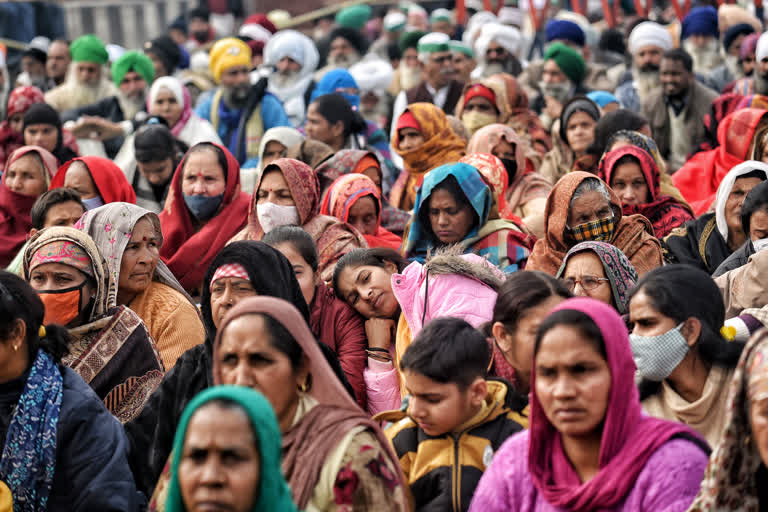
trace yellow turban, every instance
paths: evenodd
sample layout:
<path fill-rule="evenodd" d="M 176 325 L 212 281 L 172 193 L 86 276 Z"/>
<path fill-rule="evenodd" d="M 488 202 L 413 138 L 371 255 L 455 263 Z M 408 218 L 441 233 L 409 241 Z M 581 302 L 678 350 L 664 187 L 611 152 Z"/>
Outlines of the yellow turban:
<path fill-rule="evenodd" d="M 210 70 L 216 82 L 219 83 L 222 74 L 226 70 L 236 66 L 246 66 L 250 70 L 252 63 L 252 54 L 250 49 L 245 42 L 239 39 L 230 37 L 222 39 L 216 42 L 210 51 L 210 59 L 209 64 Z"/>

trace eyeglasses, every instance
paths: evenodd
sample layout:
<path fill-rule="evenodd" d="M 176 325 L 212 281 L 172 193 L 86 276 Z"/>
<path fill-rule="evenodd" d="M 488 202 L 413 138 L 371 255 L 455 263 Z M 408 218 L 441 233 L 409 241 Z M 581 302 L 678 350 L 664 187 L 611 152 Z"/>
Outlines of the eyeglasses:
<path fill-rule="evenodd" d="M 585 275 L 578 279 L 571 277 L 563 279 L 563 282 L 568 289 L 572 292 L 574 291 L 576 284 L 580 284 L 582 288 L 587 291 L 593 290 L 605 282 L 609 282 L 609 278 L 601 278 L 589 275 Z"/>

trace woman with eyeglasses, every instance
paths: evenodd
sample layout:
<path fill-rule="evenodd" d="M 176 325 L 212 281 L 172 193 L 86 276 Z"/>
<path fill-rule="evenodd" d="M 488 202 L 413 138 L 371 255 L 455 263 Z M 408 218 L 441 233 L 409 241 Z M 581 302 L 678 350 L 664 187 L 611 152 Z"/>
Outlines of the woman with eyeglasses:
<path fill-rule="evenodd" d="M 580 242 L 569 250 L 556 276 L 562 279 L 566 287 L 576 296 L 589 297 L 613 306 L 621 314 L 628 314 L 629 294 L 639 278 L 634 267 L 621 250 L 610 244 L 603 242 Z"/>

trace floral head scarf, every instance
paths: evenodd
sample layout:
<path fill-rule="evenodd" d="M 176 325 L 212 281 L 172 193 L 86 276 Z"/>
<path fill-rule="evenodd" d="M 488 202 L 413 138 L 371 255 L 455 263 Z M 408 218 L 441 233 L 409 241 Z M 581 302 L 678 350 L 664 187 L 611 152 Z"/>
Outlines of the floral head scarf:
<path fill-rule="evenodd" d="M 343 222 L 347 222 L 350 210 L 355 203 L 360 199 L 367 196 L 373 196 L 377 209 L 378 214 L 377 223 L 377 227 L 380 226 L 381 208 L 380 194 L 375 184 L 369 177 L 362 174 L 347 174 L 338 178 L 330 187 L 324 195 L 321 207 L 320 213 L 324 215 L 335 217 Z"/>
<path fill-rule="evenodd" d="M 502 161 L 494 155 L 487 153 L 471 153 L 459 160 L 459 162 L 468 164 L 476 168 L 485 180 L 490 186 L 497 206 L 499 211 L 504 211 L 507 205 L 505 196 L 508 185 L 508 175 L 505 167 Z"/>
<path fill-rule="evenodd" d="M 39 88 L 32 86 L 22 86 L 14 89 L 9 96 L 7 110 L 7 118 L 9 118 L 16 114 L 24 114 L 33 104 L 44 103 L 44 94 Z"/>

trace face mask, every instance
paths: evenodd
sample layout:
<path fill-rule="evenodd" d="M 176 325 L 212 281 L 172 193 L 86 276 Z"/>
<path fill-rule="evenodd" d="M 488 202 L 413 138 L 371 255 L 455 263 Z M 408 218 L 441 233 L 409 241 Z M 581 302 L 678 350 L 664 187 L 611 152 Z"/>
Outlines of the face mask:
<path fill-rule="evenodd" d="M 641 376 L 652 381 L 661 381 L 667 378 L 682 361 L 689 350 L 687 341 L 680 331 L 683 323 L 663 334 L 656 336 L 642 336 L 630 334 L 630 343 L 636 365 Z"/>
<path fill-rule="evenodd" d="M 38 294 L 45 307 L 44 324 L 50 324 L 54 323 L 66 326 L 79 315 L 82 290 L 88 280 L 75 287 L 62 290 L 50 291 L 39 291 Z"/>
<path fill-rule="evenodd" d="M 201 195 L 189 195 L 183 194 L 184 201 L 191 214 L 198 220 L 204 221 L 212 218 L 217 211 L 223 200 L 223 194 L 212 197 Z"/>
<path fill-rule="evenodd" d="M 539 86 L 541 93 L 544 97 L 551 97 L 562 103 L 566 101 L 570 95 L 572 86 L 569 80 L 561 83 L 546 83 L 542 81 Z"/>
<path fill-rule="evenodd" d="M 88 199 L 82 199 L 82 201 L 87 210 L 91 210 L 99 207 L 105 204 L 103 200 L 100 196 L 98 196 Z"/>
<path fill-rule="evenodd" d="M 759 252 L 767 248 L 768 248 L 768 238 L 764 238 L 752 242 L 753 247 L 755 251 L 755 252 Z"/>
<path fill-rule="evenodd" d="M 471 135 L 481 128 L 494 123 L 497 121 L 497 115 L 475 111 L 463 113 L 461 121 L 465 128 L 469 131 Z"/>
<path fill-rule="evenodd" d="M 278 227 L 289 225 L 300 225 L 300 217 L 296 206 L 283 206 L 272 203 L 263 203 L 257 205 L 257 216 L 265 234 Z"/>
<path fill-rule="evenodd" d="M 573 238 L 576 242 L 589 241 L 603 241 L 608 242 L 612 239 L 614 231 L 614 218 L 612 216 L 582 224 L 568 228 Z"/>
<path fill-rule="evenodd" d="M 499 160 L 501 160 L 507 172 L 508 178 L 508 183 L 512 183 L 517 172 L 517 161 L 512 159 L 503 159 L 503 158 Z"/>

